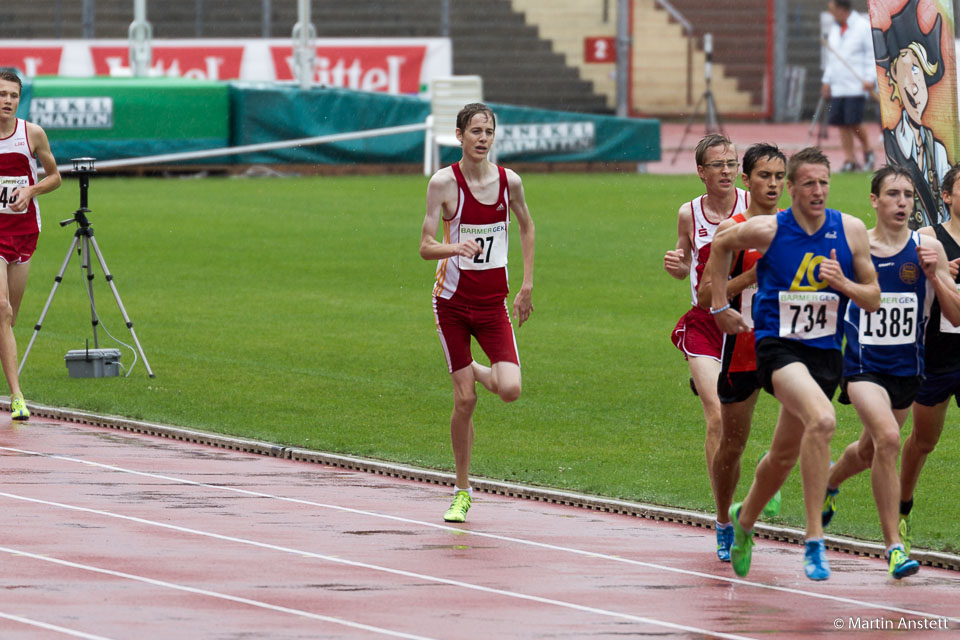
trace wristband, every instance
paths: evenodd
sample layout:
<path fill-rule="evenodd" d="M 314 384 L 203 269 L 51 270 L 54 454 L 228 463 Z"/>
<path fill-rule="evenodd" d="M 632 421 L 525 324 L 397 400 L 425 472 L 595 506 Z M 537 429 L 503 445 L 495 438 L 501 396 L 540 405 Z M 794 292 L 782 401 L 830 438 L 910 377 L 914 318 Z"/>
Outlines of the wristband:
<path fill-rule="evenodd" d="M 710 314 L 712 315 L 716 315 L 730 309 L 731 307 L 730 303 L 727 303 L 727 304 L 720 308 L 716 309 L 711 308 L 710 310 Z"/>

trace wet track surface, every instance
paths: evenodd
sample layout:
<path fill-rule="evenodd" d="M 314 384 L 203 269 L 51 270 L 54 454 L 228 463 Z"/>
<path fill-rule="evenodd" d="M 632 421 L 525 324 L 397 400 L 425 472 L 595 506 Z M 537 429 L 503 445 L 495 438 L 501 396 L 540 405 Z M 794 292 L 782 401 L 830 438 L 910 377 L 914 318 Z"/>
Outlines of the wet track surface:
<path fill-rule="evenodd" d="M 750 577 L 742 580 L 714 557 L 712 532 L 703 529 L 502 496 L 476 494 L 466 525 L 448 526 L 440 519 L 451 498 L 446 487 L 44 419 L 16 426 L 0 413 L 0 501 L 5 525 L 0 543 L 0 638 L 366 638 L 377 637 L 480 638 L 763 637 L 805 638 L 833 636 L 874 637 L 878 630 L 905 624 L 960 631 L 960 573 L 926 567 L 902 583 L 889 578 L 882 560 L 828 553 L 835 575 L 823 584 L 804 578 L 800 546 L 758 540 Z"/>

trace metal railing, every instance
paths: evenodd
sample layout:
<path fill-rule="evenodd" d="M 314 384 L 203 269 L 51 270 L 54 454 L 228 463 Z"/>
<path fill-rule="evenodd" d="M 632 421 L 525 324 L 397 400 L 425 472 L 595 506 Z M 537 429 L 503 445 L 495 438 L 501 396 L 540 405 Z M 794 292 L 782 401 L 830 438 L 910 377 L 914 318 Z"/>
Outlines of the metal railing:
<path fill-rule="evenodd" d="M 667 0 L 655 0 L 655 3 L 663 9 L 682 26 L 687 42 L 687 72 L 686 76 L 687 92 L 687 105 L 693 104 L 693 88 L 692 84 L 693 66 L 693 56 L 694 28 L 692 23 L 678 10 Z"/>

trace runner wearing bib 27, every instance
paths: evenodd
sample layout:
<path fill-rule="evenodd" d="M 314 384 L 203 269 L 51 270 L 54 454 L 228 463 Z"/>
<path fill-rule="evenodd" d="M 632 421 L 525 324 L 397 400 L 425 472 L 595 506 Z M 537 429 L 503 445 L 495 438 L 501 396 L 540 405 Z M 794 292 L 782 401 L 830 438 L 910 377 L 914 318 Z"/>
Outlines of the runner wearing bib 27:
<path fill-rule="evenodd" d="M 451 439 L 456 469 L 456 482 L 453 501 L 443 518 L 449 522 L 464 522 L 472 501 L 472 489 L 469 483 L 469 468 L 474 437 L 473 414 L 477 402 L 476 382 L 509 403 L 519 398 L 521 391 L 521 372 L 514 333 L 506 305 L 508 290 L 507 265 L 507 240 L 511 211 L 518 221 L 523 259 L 523 282 L 513 304 L 514 318 L 521 327 L 532 313 L 533 264 L 535 232 L 519 175 L 489 162 L 488 153 L 494 141 L 496 117 L 488 106 L 476 102 L 466 106 L 458 113 L 456 134 L 463 147 L 461 162 L 439 170 L 428 184 L 426 213 L 421 231 L 420 254 L 425 260 L 438 260 L 433 296 L 435 322 L 454 388 L 454 409 L 451 418 Z M 490 367 L 472 360 L 470 337 L 474 336 L 489 359 Z M 436 238 L 442 221 L 442 241 Z"/>
<path fill-rule="evenodd" d="M 868 232 L 872 257 L 882 292 L 880 308 L 871 313 L 864 312 L 853 301 L 848 307 L 844 321 L 846 340 L 841 402 L 854 405 L 863 425 L 860 438 L 846 447 L 836 464 L 831 467 L 822 514 L 823 525 L 827 526 L 836 512 L 839 487 L 846 479 L 869 468 L 891 576 L 900 579 L 917 573 L 920 564 L 910 558 L 900 539 L 897 517 L 899 494 L 897 459 L 900 449 L 900 432 L 921 383 L 924 366 L 923 337 L 932 300 L 941 300 L 946 315 L 960 322 L 960 296 L 950 278 L 946 256 L 939 241 L 909 229 L 908 220 L 914 197 L 912 177 L 904 168 L 885 166 L 873 175 L 870 200 L 876 212 L 877 226 Z"/>
<path fill-rule="evenodd" d="M 753 247 L 764 255 L 757 263 L 758 291 L 754 298 L 753 311 L 757 364 L 761 385 L 782 404 L 770 451 L 757 466 L 754 481 L 742 504 L 731 505 L 730 516 L 736 533 L 730 559 L 737 576 L 747 576 L 752 558 L 752 528 L 765 505 L 782 486 L 794 465 L 800 460 L 806 517 L 805 574 L 812 580 L 825 580 L 830 574 L 823 538 L 820 514 L 830 460 L 830 442 L 837 422 L 831 400 L 841 375 L 841 328 L 838 321 L 850 299 L 869 312 L 879 308 L 880 295 L 864 225 L 855 217 L 826 208 L 830 177 L 829 162 L 818 148 L 807 148 L 791 156 L 787 166 L 787 186 L 792 202 L 791 208 L 774 216 L 758 216 L 718 234 L 712 247 L 712 312 L 724 333 L 737 333 L 749 330 L 741 316 L 727 304 L 726 278 L 733 252 Z"/>

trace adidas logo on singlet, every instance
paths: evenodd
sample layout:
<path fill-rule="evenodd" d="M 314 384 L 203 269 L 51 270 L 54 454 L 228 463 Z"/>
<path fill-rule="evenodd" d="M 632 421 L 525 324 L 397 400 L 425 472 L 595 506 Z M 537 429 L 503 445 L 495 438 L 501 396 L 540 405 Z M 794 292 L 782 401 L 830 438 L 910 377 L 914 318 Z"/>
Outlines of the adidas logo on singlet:
<path fill-rule="evenodd" d="M 504 210 L 505 208 L 503 203 L 500 203 L 497 208 L 496 210 L 499 211 Z"/>

